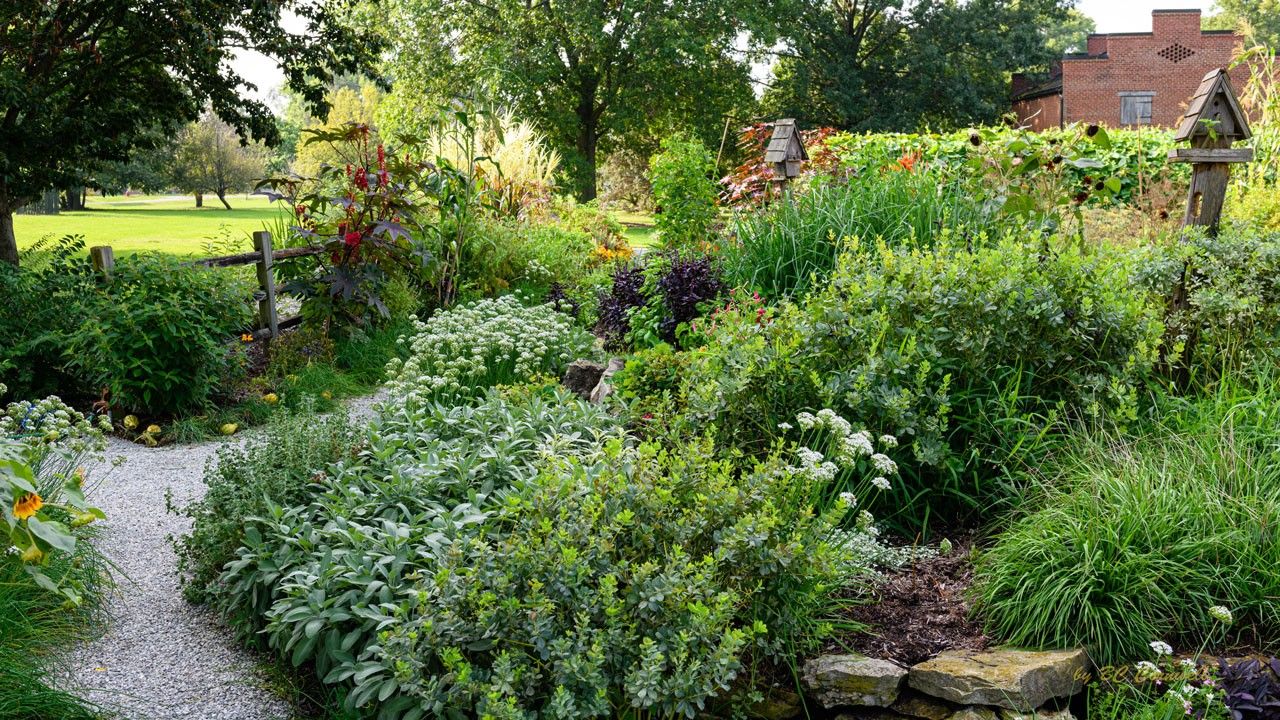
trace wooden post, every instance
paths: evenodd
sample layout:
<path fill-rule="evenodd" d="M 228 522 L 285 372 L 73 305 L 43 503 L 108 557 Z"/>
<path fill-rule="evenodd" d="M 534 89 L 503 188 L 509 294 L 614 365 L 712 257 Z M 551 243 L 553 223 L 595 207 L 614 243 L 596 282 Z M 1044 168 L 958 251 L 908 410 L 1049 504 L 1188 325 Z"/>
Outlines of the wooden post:
<path fill-rule="evenodd" d="M 90 250 L 91 261 L 95 271 L 101 274 L 104 279 L 110 280 L 115 263 L 112 246 L 92 246 Z"/>
<path fill-rule="evenodd" d="M 259 252 L 260 258 L 257 264 L 257 274 L 260 288 L 264 294 L 259 303 L 260 326 L 270 332 L 269 339 L 277 337 L 279 330 L 274 277 L 272 268 L 273 262 L 273 255 L 271 235 L 266 231 L 255 231 L 253 235 L 253 242 L 255 250 Z"/>

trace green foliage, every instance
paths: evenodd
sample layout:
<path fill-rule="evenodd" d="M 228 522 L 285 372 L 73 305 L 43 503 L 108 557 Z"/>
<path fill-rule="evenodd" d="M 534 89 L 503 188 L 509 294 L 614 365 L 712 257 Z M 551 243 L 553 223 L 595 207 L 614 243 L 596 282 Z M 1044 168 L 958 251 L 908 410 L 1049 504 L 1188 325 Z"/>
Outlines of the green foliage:
<path fill-rule="evenodd" d="M 380 56 L 381 43 L 354 31 L 338 4 L 289 1 L 269 6 L 257 3 L 186 0 L 171 5 L 141 7 L 129 2 L 98 3 L 81 0 L 50 6 L 42 0 L 17 0 L 6 5 L 4 38 L 0 45 L 0 144 L 7 149 L 0 159 L 0 228 L 7 229 L 11 213 L 47 188 L 81 184 L 98 161 L 125 161 L 130 151 L 155 136 L 155 129 L 172 130 L 196 117 L 207 104 L 238 131 L 275 144 L 279 137 L 274 115 L 266 104 L 241 93 L 244 83 L 230 61 L 236 48 L 254 46 L 282 65 L 290 87 L 319 109 L 324 111 L 323 82 L 334 74 L 366 68 Z M 17 262 L 16 246 L 10 232 L 0 232 L 0 261 Z M 302 26 L 285 29 L 282 18 L 287 11 Z M 27 57 L 43 58 L 40 62 L 26 62 Z"/>
<path fill-rule="evenodd" d="M 762 100 L 766 117 L 796 117 L 804 126 L 825 125 L 854 130 L 912 130 L 924 127 L 952 128 L 978 122 L 994 122 L 1008 110 L 1008 73 L 1048 66 L 1055 58 L 1046 30 L 1065 20 L 1071 3 L 1064 0 L 985 0 L 981 2 L 878 0 L 851 4 L 826 0 L 802 0 L 790 6 L 781 30 L 793 52 L 775 66 L 773 82 Z"/>
<path fill-rule="evenodd" d="M 1124 257 L 1110 254 L 1083 255 L 1073 250 L 1044 254 L 1041 249 L 1006 239 L 970 250 L 944 236 L 936 248 L 855 250 L 841 257 L 829 286 L 795 306 L 785 306 L 770 323 L 748 316 L 712 331 L 706 349 L 695 353 L 680 399 L 689 409 L 684 421 L 714 426 L 739 445 L 757 448 L 799 410 L 828 406 L 872 432 L 898 435 L 925 467 L 907 479 L 903 507 L 912 507 L 918 521 L 925 507 L 953 512 L 965 506 L 976 511 L 1001 492 L 987 482 L 1031 448 L 1057 420 L 1108 413 L 1124 419 L 1136 413 L 1137 395 L 1155 359 L 1162 327 L 1143 290 L 1132 284 Z"/>
<path fill-rule="evenodd" d="M 415 334 L 410 341 L 410 357 L 402 363 L 396 360 L 390 365 L 388 387 L 393 396 L 405 400 L 451 399 L 472 397 L 495 385 L 525 382 L 542 373 L 557 375 L 570 361 L 592 354 L 593 338 L 583 330 L 573 325 L 572 320 L 549 305 L 525 306 L 517 296 L 504 296 L 437 313 L 426 322 L 415 322 Z"/>
<path fill-rule="evenodd" d="M 698 247 L 709 239 L 717 213 L 717 190 L 712 175 L 715 171 L 714 159 L 706 148 L 698 139 L 683 135 L 673 135 L 663 139 L 660 152 L 651 159 L 650 178 L 656 211 L 655 222 L 662 244 L 669 249 Z"/>
<path fill-rule="evenodd" d="M 111 280 L 78 298 L 78 306 L 74 311 L 79 324 L 62 341 L 66 365 L 89 387 L 107 389 L 113 406 L 127 410 L 169 414 L 207 407 L 232 372 L 238 370 L 233 338 L 251 324 L 251 287 L 231 273 L 183 265 L 159 255 L 140 255 L 119 261 Z"/>
<path fill-rule="evenodd" d="M 1274 369 L 1255 379 L 1228 378 L 1206 397 L 1162 402 L 1159 419 L 1145 434 L 1126 435 L 1105 428 L 1083 429 L 1063 441 L 1053 460 L 1039 468 L 1048 481 L 1031 503 L 1030 513 L 1016 520 L 981 559 L 976 576 L 980 612 L 993 636 L 1018 645 L 1056 647 L 1085 645 L 1098 664 L 1145 658 L 1153 638 L 1195 647 L 1204 639 L 1221 637 L 1208 608 L 1223 604 L 1235 614 L 1234 631 L 1272 646 L 1280 628 L 1280 613 L 1273 598 L 1280 592 L 1280 542 L 1270 530 L 1280 513 L 1280 482 L 1275 435 L 1280 396 Z"/>
<path fill-rule="evenodd" d="M 597 245 L 591 234 L 585 231 L 571 229 L 557 225 L 530 224 L 525 230 L 523 240 L 524 254 L 527 258 L 524 271 L 526 280 L 537 287 L 548 287 L 555 284 L 566 286 L 576 285 L 588 272 L 589 266 L 595 262 Z"/>
<path fill-rule="evenodd" d="M 185 597 L 194 602 L 208 602 L 216 598 L 222 589 L 216 583 L 224 565 L 235 558 L 237 549 L 243 544 L 246 518 L 265 516 L 272 505 L 290 506 L 307 502 L 310 498 L 309 484 L 332 463 L 358 450 L 359 444 L 351 425 L 344 414 L 316 415 L 313 404 L 305 403 L 295 412 L 275 413 L 265 428 L 242 445 L 230 444 L 221 447 L 206 465 L 204 482 L 208 489 L 204 497 L 182 508 L 169 507 L 170 511 L 192 519 L 191 533 L 174 540 Z"/>
<path fill-rule="evenodd" d="M 200 119 L 184 128 L 175 141 L 170 169 L 171 182 L 179 189 L 193 194 L 214 193 L 226 209 L 232 209 L 226 196 L 234 192 L 248 192 L 254 188 L 254 184 L 266 174 L 266 149 L 259 143 L 243 146 L 234 129 L 211 112 L 206 112 Z"/>
<path fill-rule="evenodd" d="M 779 202 L 758 213 L 742 213 L 735 216 L 733 232 L 738 241 L 727 246 L 724 251 L 726 280 L 733 285 L 753 289 L 772 299 L 802 296 L 832 273 L 837 257 L 855 243 L 868 247 L 881 240 L 893 248 L 910 244 L 931 245 L 943 227 L 979 235 L 983 230 L 998 233 L 999 219 L 990 218 L 982 203 L 964 184 L 949 179 L 937 171 L 862 171 L 848 182 L 817 182 L 807 190 L 792 193 L 787 202 Z"/>

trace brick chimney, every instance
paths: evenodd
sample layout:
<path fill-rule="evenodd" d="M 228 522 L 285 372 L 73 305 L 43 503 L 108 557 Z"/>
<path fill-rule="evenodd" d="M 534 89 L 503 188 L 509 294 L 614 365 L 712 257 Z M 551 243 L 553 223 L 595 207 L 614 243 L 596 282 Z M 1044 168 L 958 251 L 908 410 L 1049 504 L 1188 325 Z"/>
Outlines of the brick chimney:
<path fill-rule="evenodd" d="M 1152 28 L 1155 36 L 1167 38 L 1180 37 L 1199 37 L 1201 30 L 1201 9 L 1185 9 L 1163 10 L 1153 10 Z"/>
<path fill-rule="evenodd" d="M 1108 53 L 1108 36 L 1104 34 L 1090 34 L 1087 38 L 1087 54 L 1091 56 L 1099 56 Z"/>

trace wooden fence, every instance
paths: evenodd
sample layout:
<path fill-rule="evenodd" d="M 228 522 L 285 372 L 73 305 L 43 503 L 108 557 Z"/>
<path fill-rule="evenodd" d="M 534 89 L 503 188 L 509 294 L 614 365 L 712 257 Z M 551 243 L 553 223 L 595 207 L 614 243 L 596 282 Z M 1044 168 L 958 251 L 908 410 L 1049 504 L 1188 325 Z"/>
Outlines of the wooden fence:
<path fill-rule="evenodd" d="M 290 248 L 273 250 L 271 234 L 265 230 L 252 233 L 254 251 L 245 253 L 202 259 L 188 263 L 212 268 L 227 267 L 255 264 L 259 288 L 253 295 L 258 302 L 258 328 L 252 333 L 255 340 L 269 339 L 277 336 L 281 330 L 295 326 L 301 322 L 301 316 L 294 316 L 281 320 L 278 315 L 277 298 L 273 268 L 275 260 L 314 255 L 324 252 L 323 248 L 309 247 Z M 95 246 L 90 248 L 91 260 L 96 270 L 109 278 L 115 265 L 113 249 L 109 246 Z"/>

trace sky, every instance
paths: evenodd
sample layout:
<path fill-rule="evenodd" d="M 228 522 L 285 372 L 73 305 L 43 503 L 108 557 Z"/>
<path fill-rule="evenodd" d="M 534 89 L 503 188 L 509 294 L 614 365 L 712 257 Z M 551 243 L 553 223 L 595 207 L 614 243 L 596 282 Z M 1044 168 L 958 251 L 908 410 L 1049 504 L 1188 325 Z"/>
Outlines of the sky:
<path fill-rule="evenodd" d="M 1156 9 L 1175 9 L 1198 8 L 1208 13 L 1212 10 L 1214 0 L 1079 0 L 1077 8 L 1095 20 L 1099 33 L 1130 32 L 1146 32 L 1151 30 L 1151 10 Z M 248 94 L 255 98 L 265 100 L 279 111 L 279 95 L 273 96 L 275 90 L 282 84 L 283 76 L 272 61 L 257 53 L 240 52 L 233 66 L 240 74 L 258 86 L 257 91 Z"/>

